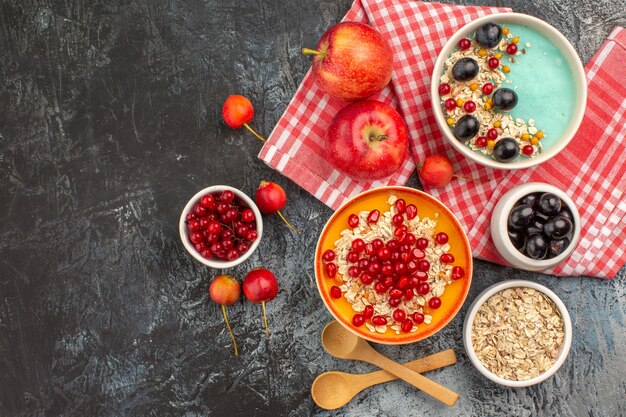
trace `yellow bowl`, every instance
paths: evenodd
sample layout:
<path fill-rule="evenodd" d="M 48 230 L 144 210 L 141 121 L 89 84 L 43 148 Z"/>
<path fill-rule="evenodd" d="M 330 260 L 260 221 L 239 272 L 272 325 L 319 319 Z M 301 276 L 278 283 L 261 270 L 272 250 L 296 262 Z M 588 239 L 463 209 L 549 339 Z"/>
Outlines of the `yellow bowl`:
<path fill-rule="evenodd" d="M 315 258 L 315 270 L 317 286 L 324 303 L 334 318 L 350 331 L 361 337 L 370 341 L 385 344 L 405 344 L 415 342 L 431 336 L 446 326 L 459 311 L 468 293 L 472 277 L 472 262 L 471 251 L 468 239 L 459 222 L 450 210 L 435 198 L 421 191 L 406 187 L 381 187 L 361 193 L 348 201 L 333 214 L 323 229 L 318 241 Z M 427 217 L 434 219 L 435 213 L 439 214 L 436 228 L 437 232 L 446 232 L 449 237 L 450 251 L 455 257 L 455 265 L 462 266 L 466 272 L 465 277 L 446 286 L 441 298 L 442 306 L 435 310 L 425 307 L 425 313 L 432 315 L 432 322 L 428 324 L 420 324 L 417 332 L 397 334 L 390 327 L 385 334 L 370 332 L 366 326 L 355 327 L 352 323 L 352 317 L 355 313 L 350 303 L 343 297 L 336 299 L 330 297 L 330 289 L 336 281 L 327 277 L 321 255 L 328 249 L 334 249 L 334 242 L 340 238 L 340 233 L 348 227 L 348 218 L 352 213 L 357 214 L 362 211 L 380 210 L 382 214 L 390 209 L 387 200 L 391 194 L 403 199 L 409 204 L 414 203 L 417 207 L 420 218 Z"/>

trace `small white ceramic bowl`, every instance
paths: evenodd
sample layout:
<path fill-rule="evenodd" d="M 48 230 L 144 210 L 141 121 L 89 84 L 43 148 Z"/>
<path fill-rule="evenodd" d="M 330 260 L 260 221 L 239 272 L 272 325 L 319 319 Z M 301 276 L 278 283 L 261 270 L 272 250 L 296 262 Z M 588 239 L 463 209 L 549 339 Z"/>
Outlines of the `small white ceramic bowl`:
<path fill-rule="evenodd" d="M 191 198 L 182 211 L 179 223 L 179 229 L 181 240 L 185 248 L 196 260 L 209 267 L 217 269 L 224 269 L 236 266 L 247 260 L 256 249 L 261 241 L 263 230 L 263 223 L 260 211 L 252 199 L 244 193 L 236 188 L 224 185 L 216 185 L 202 189 Z M 218 194 L 226 190 L 230 190 L 235 194 L 235 198 L 244 202 L 254 213 L 256 221 L 256 230 L 258 234 L 257 238 L 250 246 L 247 252 L 240 257 L 232 261 L 227 261 L 216 259 L 207 259 L 201 256 L 195 249 L 189 240 L 186 222 L 186 216 L 189 213 L 205 194 Z"/>
<path fill-rule="evenodd" d="M 542 382 L 555 374 L 564 362 L 568 355 L 572 341 L 572 326 L 569 314 L 564 304 L 556 294 L 544 286 L 530 281 L 522 280 L 508 280 L 494 284 L 489 287 L 478 296 L 471 305 L 465 318 L 463 332 L 463 340 L 466 352 L 472 363 L 482 375 L 499 384 L 509 387 L 528 387 Z M 536 377 L 523 381 L 508 380 L 500 377 L 488 370 L 478 358 L 473 348 L 471 339 L 473 322 L 476 315 L 481 305 L 493 295 L 505 289 L 515 287 L 526 287 L 534 289 L 541 292 L 551 299 L 557 307 L 561 315 L 564 325 L 565 338 L 558 356 L 554 364 L 547 370 Z"/>
<path fill-rule="evenodd" d="M 512 265 L 518 268 L 531 271 L 539 271 L 551 268 L 557 265 L 570 256 L 577 245 L 580 237 L 581 228 L 579 212 L 570 197 L 565 193 L 556 187 L 545 183 L 534 182 L 520 185 L 513 188 L 503 195 L 494 208 L 491 219 L 490 230 L 492 239 L 498 251 L 503 258 Z M 515 203 L 525 196 L 537 192 L 549 192 L 554 194 L 561 198 L 566 204 L 572 214 L 574 221 L 574 230 L 571 241 L 566 249 L 559 255 L 551 259 L 537 260 L 530 258 L 518 251 L 508 237 L 507 226 L 508 216 Z"/>
<path fill-rule="evenodd" d="M 572 139 L 580 126 L 583 117 L 587 99 L 587 85 L 583 66 L 576 51 L 566 38 L 557 30 L 546 22 L 528 15 L 516 13 L 499 13 L 485 16 L 477 19 L 466 25 L 456 32 L 447 42 L 439 54 L 432 73 L 430 95 L 436 121 L 444 136 L 454 148 L 468 158 L 480 164 L 495 168 L 511 170 L 530 167 L 546 161 L 558 154 Z M 571 120 L 563 136 L 546 150 L 533 158 L 517 160 L 505 164 L 473 150 L 455 138 L 450 128 L 447 124 L 441 105 L 438 89 L 445 61 L 456 47 L 459 40 L 471 34 L 479 27 L 488 22 L 493 22 L 501 24 L 520 24 L 535 30 L 546 37 L 561 50 L 571 69 L 576 91 L 576 101 Z"/>

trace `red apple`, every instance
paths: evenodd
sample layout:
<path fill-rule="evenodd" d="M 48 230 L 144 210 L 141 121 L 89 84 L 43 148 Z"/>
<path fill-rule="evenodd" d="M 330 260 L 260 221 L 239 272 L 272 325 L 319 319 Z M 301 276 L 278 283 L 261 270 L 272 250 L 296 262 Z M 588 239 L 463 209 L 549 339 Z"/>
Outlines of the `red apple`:
<path fill-rule="evenodd" d="M 347 101 L 355 101 L 369 97 L 380 91 L 390 82 L 393 66 L 391 49 L 381 34 L 370 26 L 356 22 L 342 22 L 331 27 L 322 35 L 315 50 L 303 48 L 302 53 L 307 54 L 316 54 L 313 58 L 312 69 L 316 81 L 319 87 L 328 94 L 336 98 Z"/>
<path fill-rule="evenodd" d="M 408 141 L 406 125 L 399 113 L 387 104 L 372 100 L 366 100 L 350 104 L 339 111 L 332 121 L 326 133 L 326 147 L 330 161 L 338 169 L 355 178 L 374 180 L 386 177 L 397 171 L 403 163 L 407 155 Z"/>

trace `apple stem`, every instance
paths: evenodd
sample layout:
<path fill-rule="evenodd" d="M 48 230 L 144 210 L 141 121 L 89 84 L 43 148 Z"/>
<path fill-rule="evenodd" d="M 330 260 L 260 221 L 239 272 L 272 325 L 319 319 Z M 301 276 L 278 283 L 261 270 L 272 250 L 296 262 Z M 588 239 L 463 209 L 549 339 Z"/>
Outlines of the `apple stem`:
<path fill-rule="evenodd" d="M 297 233 L 300 234 L 300 231 L 288 222 L 281 212 L 279 211 L 277 211 L 278 216 L 280 217 L 287 226 Z"/>
<path fill-rule="evenodd" d="M 302 54 L 305 55 L 309 55 L 313 54 L 322 56 L 323 57 L 324 57 L 326 56 L 326 52 L 324 52 L 317 50 L 306 48 L 302 48 Z"/>
<path fill-rule="evenodd" d="M 246 123 L 244 123 L 243 126 L 247 129 L 254 135 L 263 142 L 266 142 L 266 139 L 261 136 L 253 129 Z"/>
<path fill-rule="evenodd" d="M 267 321 L 266 308 L 265 301 L 262 301 L 262 307 L 264 323 L 266 331 L 266 334 L 269 338 L 269 334 L 270 335 Z"/>
<path fill-rule="evenodd" d="M 374 141 L 381 142 L 389 137 L 388 136 L 383 134 L 381 135 L 372 135 L 369 137 L 369 141 L 372 142 Z"/>
<path fill-rule="evenodd" d="M 230 326 L 226 310 L 226 306 L 222 304 L 222 310 L 226 325 L 231 337 L 234 347 L 234 356 L 237 357 L 238 355 L 238 349 L 235 337 Z"/>

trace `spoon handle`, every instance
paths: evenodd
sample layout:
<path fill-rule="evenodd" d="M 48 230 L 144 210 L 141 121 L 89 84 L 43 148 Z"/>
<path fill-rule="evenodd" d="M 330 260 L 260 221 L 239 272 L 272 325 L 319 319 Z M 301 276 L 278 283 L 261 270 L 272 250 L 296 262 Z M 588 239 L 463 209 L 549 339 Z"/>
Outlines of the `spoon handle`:
<path fill-rule="evenodd" d="M 370 349 L 363 350 L 360 359 L 375 365 L 393 374 L 436 399 L 449 406 L 453 406 L 457 402 L 459 395 L 447 388 L 396 362 L 386 357 L 375 350 L 370 345 Z"/>

